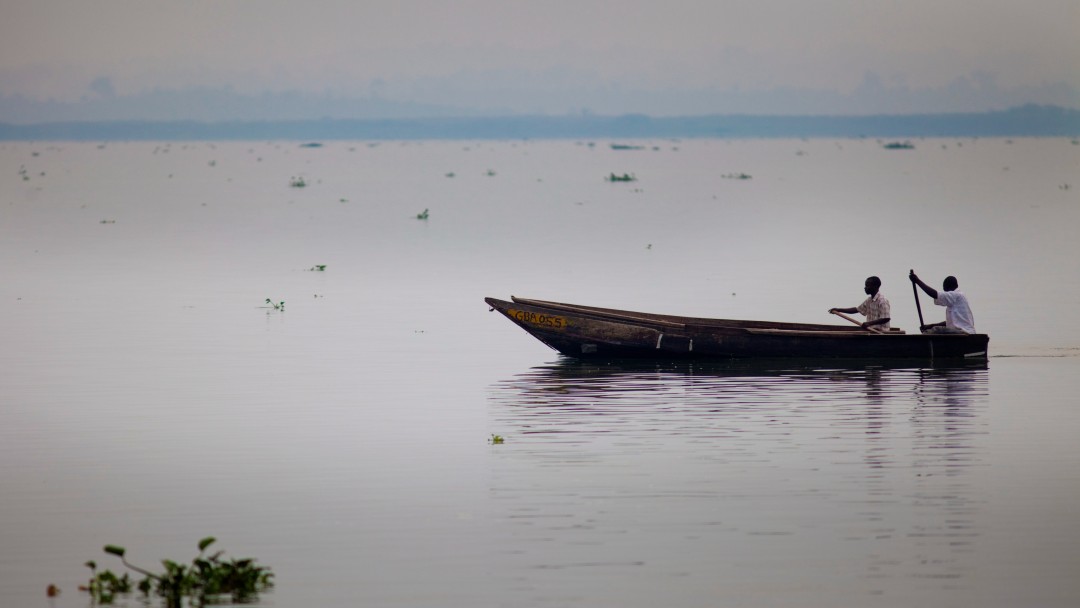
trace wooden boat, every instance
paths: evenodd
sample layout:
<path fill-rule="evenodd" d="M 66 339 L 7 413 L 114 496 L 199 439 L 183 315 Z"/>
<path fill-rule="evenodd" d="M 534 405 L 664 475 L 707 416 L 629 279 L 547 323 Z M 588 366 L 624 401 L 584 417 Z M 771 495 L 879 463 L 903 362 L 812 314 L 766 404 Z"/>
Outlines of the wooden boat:
<path fill-rule="evenodd" d="M 720 358 L 827 358 L 862 359 L 916 358 L 920 359 L 987 358 L 988 336 L 984 334 L 908 334 L 901 331 L 871 332 L 854 325 L 848 326 L 685 317 L 620 310 L 513 297 L 508 301 L 487 297 L 486 303 L 543 343 L 564 355 L 581 359 L 604 358 L 610 359 L 633 358 L 669 359 Z"/>

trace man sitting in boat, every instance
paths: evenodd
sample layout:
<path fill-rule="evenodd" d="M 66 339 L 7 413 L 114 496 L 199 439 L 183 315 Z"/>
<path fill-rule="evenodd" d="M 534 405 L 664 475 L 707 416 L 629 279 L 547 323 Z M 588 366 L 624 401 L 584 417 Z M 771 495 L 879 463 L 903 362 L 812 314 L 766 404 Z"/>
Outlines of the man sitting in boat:
<path fill-rule="evenodd" d="M 885 332 L 890 331 L 891 311 L 889 302 L 880 292 L 881 280 L 876 276 L 870 276 L 865 280 L 864 291 L 869 297 L 857 307 L 843 308 L 833 308 L 829 310 L 830 314 L 840 312 L 849 314 L 860 313 L 866 317 L 866 321 L 861 324 L 862 328 Z"/>
<path fill-rule="evenodd" d="M 930 287 L 919 278 L 912 270 L 909 275 L 910 280 L 919 286 L 929 296 L 934 299 L 935 304 L 946 307 L 946 321 L 934 324 L 922 325 L 920 328 L 923 333 L 949 334 L 973 334 L 977 333 L 974 326 L 973 314 L 966 296 L 958 290 L 958 280 L 953 276 L 946 277 L 943 282 L 943 291 L 940 292 Z"/>

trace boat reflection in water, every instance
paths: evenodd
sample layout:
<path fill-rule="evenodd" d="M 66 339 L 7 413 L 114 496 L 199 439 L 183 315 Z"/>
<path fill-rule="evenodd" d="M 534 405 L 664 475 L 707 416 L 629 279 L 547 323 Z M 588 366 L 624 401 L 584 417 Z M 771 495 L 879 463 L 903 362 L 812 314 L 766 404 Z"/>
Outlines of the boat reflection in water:
<path fill-rule="evenodd" d="M 684 584 L 724 590 L 728 599 L 739 599 L 738 589 L 767 588 L 778 580 L 799 581 L 820 570 L 834 572 L 842 593 L 903 594 L 912 579 L 963 590 L 973 569 L 973 546 L 989 526 L 982 510 L 988 500 L 977 475 L 988 425 L 989 373 L 986 360 L 929 366 L 902 362 L 770 361 L 592 363 L 562 358 L 492 385 L 489 398 L 491 426 L 507 439 L 493 463 L 491 484 L 515 551 L 504 562 L 517 575 L 542 585 L 534 569 L 565 569 L 581 563 L 605 565 L 633 579 L 679 575 Z"/>
<path fill-rule="evenodd" d="M 816 411 L 827 410 L 880 424 L 878 413 L 885 418 L 901 415 L 969 418 L 984 401 L 988 392 L 988 365 L 986 360 L 959 360 L 926 364 L 893 360 L 867 361 L 775 359 L 771 360 L 585 362 L 567 357 L 539 366 L 493 386 L 491 401 L 498 406 L 493 414 L 527 434 L 615 432 L 620 425 L 634 423 L 633 416 L 712 420 L 715 425 L 685 429 L 689 433 L 714 432 L 720 427 L 739 428 L 721 414 L 786 414 L 797 417 L 784 422 L 795 423 Z M 890 412 L 875 412 L 878 407 L 890 407 Z"/>

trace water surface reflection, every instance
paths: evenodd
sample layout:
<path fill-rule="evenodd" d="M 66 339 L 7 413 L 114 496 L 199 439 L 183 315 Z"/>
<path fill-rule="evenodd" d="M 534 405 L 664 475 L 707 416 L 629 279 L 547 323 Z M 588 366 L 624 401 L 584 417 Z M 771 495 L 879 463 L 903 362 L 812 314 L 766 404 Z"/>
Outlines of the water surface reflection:
<path fill-rule="evenodd" d="M 561 359 L 531 369 L 494 385 L 490 394 L 495 416 L 523 434 L 576 433 L 632 431 L 633 423 L 660 416 L 672 420 L 683 417 L 720 424 L 742 415 L 784 412 L 801 420 L 811 410 L 825 409 L 840 414 L 838 420 L 845 424 L 860 419 L 870 433 L 904 409 L 923 422 L 972 417 L 971 404 L 987 397 L 988 369 L 986 361 L 967 361 L 929 366 L 898 362 L 855 363 L 789 360 L 776 361 L 666 362 L 635 362 L 593 363 Z M 695 434 L 715 426 L 706 425 L 679 430 Z M 963 421 L 948 425 L 952 434 L 963 427 Z"/>
<path fill-rule="evenodd" d="M 917 578 L 933 588 L 963 588 L 971 567 L 964 558 L 984 529 L 979 519 L 984 497 L 965 473 L 980 463 L 989 390 L 987 362 L 932 366 L 894 363 L 799 362 L 639 363 L 594 364 L 566 359 L 538 366 L 490 387 L 492 425 L 508 438 L 495 466 L 491 489 L 502 512 L 505 532 L 517 548 L 506 564 L 517 564 L 526 579 L 543 579 L 543 571 L 604 563 L 614 578 L 684 577 L 690 586 L 723 584 L 731 597 L 752 596 L 755 585 L 797 580 L 825 567 L 838 587 L 877 596 Z M 644 604 L 643 596 L 624 598 L 631 604 Z"/>

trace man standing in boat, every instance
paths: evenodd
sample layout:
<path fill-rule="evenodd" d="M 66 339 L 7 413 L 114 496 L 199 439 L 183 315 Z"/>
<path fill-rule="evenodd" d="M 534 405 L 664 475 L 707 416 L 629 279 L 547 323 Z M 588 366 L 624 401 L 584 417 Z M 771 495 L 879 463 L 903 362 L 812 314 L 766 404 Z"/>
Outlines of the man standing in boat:
<path fill-rule="evenodd" d="M 911 270 L 908 278 L 934 300 L 935 304 L 946 307 L 946 321 L 934 324 L 922 325 L 919 329 L 924 333 L 947 334 L 975 334 L 973 315 L 966 296 L 958 290 L 958 280 L 953 276 L 946 277 L 943 282 L 943 291 L 939 292 L 926 284 Z"/>
<path fill-rule="evenodd" d="M 885 332 L 890 331 L 891 311 L 889 302 L 880 292 L 881 280 L 876 276 L 870 276 L 865 280 L 864 291 L 869 297 L 857 307 L 845 308 L 833 308 L 829 310 L 830 314 L 840 312 L 849 314 L 860 313 L 866 317 L 866 321 L 861 324 L 862 328 Z"/>

